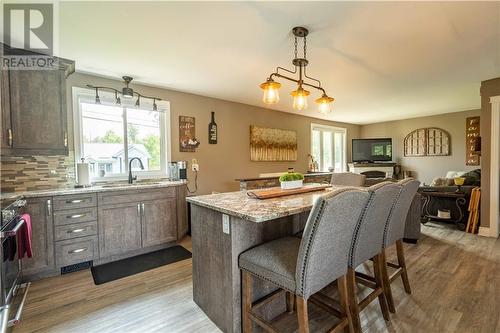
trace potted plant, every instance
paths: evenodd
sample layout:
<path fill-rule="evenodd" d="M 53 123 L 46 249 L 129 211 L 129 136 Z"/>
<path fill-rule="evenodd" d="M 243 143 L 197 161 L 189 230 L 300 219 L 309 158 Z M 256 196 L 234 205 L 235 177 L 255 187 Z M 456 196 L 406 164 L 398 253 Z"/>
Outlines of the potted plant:
<path fill-rule="evenodd" d="M 299 188 L 303 186 L 304 175 L 300 173 L 287 173 L 280 176 L 279 180 L 281 185 L 281 189 L 294 189 Z"/>

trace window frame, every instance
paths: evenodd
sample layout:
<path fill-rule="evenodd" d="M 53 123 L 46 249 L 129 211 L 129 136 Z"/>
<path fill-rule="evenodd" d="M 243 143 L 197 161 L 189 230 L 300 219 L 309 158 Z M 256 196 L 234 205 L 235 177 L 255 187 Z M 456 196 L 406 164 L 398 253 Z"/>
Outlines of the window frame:
<path fill-rule="evenodd" d="M 335 166 L 335 151 L 336 153 L 335 144 L 335 134 L 338 133 L 342 134 L 342 153 L 341 168 L 340 172 L 345 172 L 347 169 L 347 128 L 331 126 L 322 124 L 315 123 L 311 123 L 310 135 L 311 145 L 310 144 L 311 151 L 311 155 L 313 150 L 313 134 L 314 130 L 319 130 L 321 134 L 320 137 L 320 159 L 318 162 L 319 169 L 323 172 L 329 172 L 329 170 L 323 169 L 323 151 L 324 147 L 323 142 L 323 132 L 332 132 L 332 144 L 331 142 L 332 150 L 333 163 Z"/>
<path fill-rule="evenodd" d="M 171 159 L 171 130 L 170 101 L 156 101 L 160 117 L 160 170 L 149 171 L 135 170 L 132 172 L 140 178 L 147 179 L 168 177 L 168 163 Z M 83 149 L 83 140 L 82 136 L 83 130 L 81 103 L 85 102 L 95 104 L 95 90 L 86 88 L 76 87 L 72 87 L 73 107 L 73 131 L 75 158 L 75 164 L 81 161 Z M 135 99 L 128 100 L 121 98 L 122 102 L 123 116 L 124 129 L 123 138 L 128 148 L 127 125 L 127 116 L 124 109 L 147 109 L 152 110 L 152 101 L 142 99 L 140 107 L 134 107 Z M 96 176 L 92 176 L 92 181 L 97 182 L 116 181 L 128 179 L 128 163 L 125 163 L 125 168 L 124 173 L 108 175 L 104 177 Z M 115 101 L 115 94 L 107 91 L 100 91 L 99 96 L 102 105 L 116 106 Z M 127 148 L 124 152 L 128 155 Z"/>

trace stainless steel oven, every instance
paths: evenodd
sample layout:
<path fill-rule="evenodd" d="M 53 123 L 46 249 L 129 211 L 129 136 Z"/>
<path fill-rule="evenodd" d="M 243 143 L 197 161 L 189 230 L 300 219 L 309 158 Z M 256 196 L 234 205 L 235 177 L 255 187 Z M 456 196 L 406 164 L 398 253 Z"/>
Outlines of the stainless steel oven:
<path fill-rule="evenodd" d="M 18 200 L 13 202 L 2 202 L 1 218 L 0 237 L 2 245 L 0 248 L 0 312 L 1 324 L 0 328 L 2 333 L 6 331 L 9 326 L 13 326 L 19 323 L 29 287 L 31 283 L 21 283 L 21 273 L 22 265 L 17 252 L 17 233 L 26 222 L 21 218 L 20 211 L 27 203 L 23 200 Z M 13 309 L 13 300 L 20 290 L 24 290 L 21 300 L 18 304 L 17 309 Z"/>

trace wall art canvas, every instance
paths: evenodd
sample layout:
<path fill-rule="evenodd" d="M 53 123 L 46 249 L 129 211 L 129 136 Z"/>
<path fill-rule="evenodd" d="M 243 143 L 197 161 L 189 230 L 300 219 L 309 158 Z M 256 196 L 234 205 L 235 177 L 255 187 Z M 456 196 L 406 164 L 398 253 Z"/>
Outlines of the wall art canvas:
<path fill-rule="evenodd" d="M 265 128 L 251 125 L 250 128 L 250 149 L 251 161 L 297 161 L 297 135 L 296 131 L 270 128 Z"/>

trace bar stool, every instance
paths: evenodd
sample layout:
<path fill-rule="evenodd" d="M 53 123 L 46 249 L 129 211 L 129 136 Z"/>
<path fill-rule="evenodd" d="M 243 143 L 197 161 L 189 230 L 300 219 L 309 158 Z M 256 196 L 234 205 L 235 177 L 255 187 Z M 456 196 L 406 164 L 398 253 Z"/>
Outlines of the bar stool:
<path fill-rule="evenodd" d="M 268 242 L 251 249 L 241 254 L 239 258 L 239 265 L 242 272 L 242 304 L 243 332 L 248 333 L 252 331 L 252 325 L 256 324 L 269 332 L 278 332 L 271 322 L 267 321 L 254 311 L 281 295 L 287 292 L 290 306 L 296 298 L 298 324 L 300 333 L 309 332 L 308 313 L 308 301 L 310 297 L 331 283 L 337 281 L 340 299 L 340 310 L 323 304 L 322 308 L 339 317 L 341 321 L 331 329 L 338 330 L 344 329 L 347 333 L 351 331 L 352 325 L 347 300 L 346 274 L 349 257 L 349 250 L 356 225 L 368 201 L 370 195 L 367 191 L 350 188 L 341 188 L 321 197 L 315 202 L 308 219 L 302 239 L 295 237 L 287 237 Z M 270 282 L 279 289 L 274 292 L 258 300 L 254 300 L 253 289 L 253 279 L 258 279 Z M 287 309 L 293 311 L 293 305 Z"/>
<path fill-rule="evenodd" d="M 386 297 L 384 292 L 381 268 L 382 257 L 381 256 L 385 225 L 388 219 L 392 206 L 400 192 L 401 186 L 391 182 L 384 182 L 369 187 L 367 191 L 371 194 L 368 204 L 362 217 L 357 223 L 350 254 L 349 268 L 347 274 L 347 282 L 349 302 L 354 331 L 357 332 L 362 332 L 359 313 L 374 300 L 378 298 L 383 316 L 386 321 L 390 319 Z M 360 281 L 374 290 L 371 293 L 359 302 L 356 295 L 356 275 L 360 275 L 355 270 L 357 267 L 370 259 L 373 260 L 374 282 L 370 281 Z"/>
<path fill-rule="evenodd" d="M 407 272 L 402 239 L 404 237 L 406 218 L 413 199 L 417 192 L 420 182 L 412 178 L 408 178 L 397 183 L 402 186 L 401 192 L 392 210 L 385 229 L 382 256 L 382 274 L 384 285 L 384 290 L 387 298 L 389 310 L 395 314 L 395 307 L 390 284 L 399 276 L 401 276 L 406 293 L 411 294 L 411 290 Z M 385 249 L 396 244 L 397 259 L 398 264 L 387 262 L 385 253 Z M 388 276 L 387 266 L 396 269 L 394 273 Z"/>

